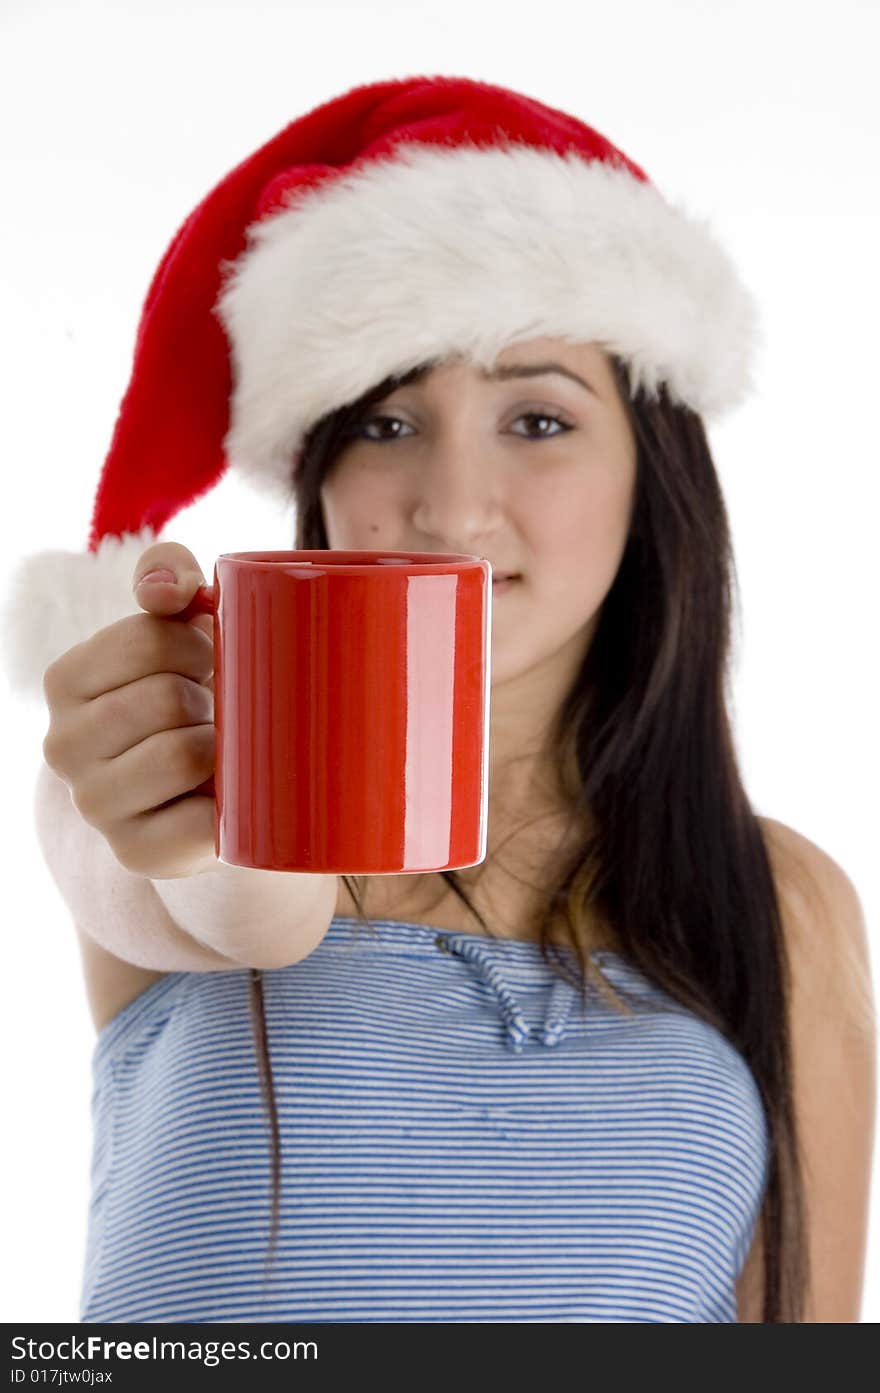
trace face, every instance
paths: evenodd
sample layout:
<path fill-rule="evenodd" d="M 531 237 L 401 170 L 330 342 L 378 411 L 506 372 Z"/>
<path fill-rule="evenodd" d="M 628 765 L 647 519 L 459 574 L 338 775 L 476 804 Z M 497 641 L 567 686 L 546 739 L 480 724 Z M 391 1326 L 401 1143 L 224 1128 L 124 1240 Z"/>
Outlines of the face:
<path fill-rule="evenodd" d="M 499 355 L 491 378 L 465 359 L 448 359 L 427 372 L 420 381 L 399 387 L 369 409 L 325 480 L 320 493 L 330 548 L 465 553 L 488 558 L 495 573 L 517 573 L 513 584 L 493 593 L 492 684 L 494 689 L 541 672 L 545 688 L 560 696 L 583 659 L 624 551 L 635 494 L 636 444 L 606 353 L 595 344 L 572 345 L 554 338 L 538 338 L 510 346 Z"/>

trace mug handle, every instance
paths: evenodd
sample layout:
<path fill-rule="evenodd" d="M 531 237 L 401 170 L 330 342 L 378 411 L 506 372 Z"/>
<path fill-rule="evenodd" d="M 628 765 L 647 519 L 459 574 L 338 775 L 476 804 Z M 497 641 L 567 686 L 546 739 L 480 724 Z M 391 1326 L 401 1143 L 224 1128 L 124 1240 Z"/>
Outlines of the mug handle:
<path fill-rule="evenodd" d="M 216 597 L 214 591 L 214 586 L 209 583 L 198 588 L 186 608 L 174 615 L 168 617 L 183 621 L 187 621 L 196 615 L 204 613 L 211 615 L 215 614 Z"/>

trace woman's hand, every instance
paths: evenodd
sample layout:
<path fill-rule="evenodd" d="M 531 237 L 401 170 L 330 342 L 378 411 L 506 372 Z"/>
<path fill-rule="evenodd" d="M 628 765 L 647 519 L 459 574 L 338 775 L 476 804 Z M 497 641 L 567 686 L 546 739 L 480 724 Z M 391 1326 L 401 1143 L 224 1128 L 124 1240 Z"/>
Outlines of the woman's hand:
<path fill-rule="evenodd" d="M 151 879 L 184 877 L 216 867 L 215 840 L 213 685 L 213 617 L 202 613 L 187 621 L 176 620 L 205 579 L 192 552 L 180 544 L 162 541 L 142 552 L 133 575 L 135 596 L 145 613 L 124 617 L 68 650 L 46 668 L 42 683 L 51 718 L 43 746 L 44 761 L 67 783 L 77 812 L 104 836 L 121 866 Z M 137 583 L 156 567 L 171 570 L 175 581 L 164 584 L 160 578 Z"/>

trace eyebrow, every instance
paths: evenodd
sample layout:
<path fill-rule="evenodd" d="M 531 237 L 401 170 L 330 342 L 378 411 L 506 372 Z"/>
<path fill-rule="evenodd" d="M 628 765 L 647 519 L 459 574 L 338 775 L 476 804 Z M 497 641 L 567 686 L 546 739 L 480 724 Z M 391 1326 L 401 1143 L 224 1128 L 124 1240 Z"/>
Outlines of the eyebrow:
<path fill-rule="evenodd" d="M 574 381 L 583 387 L 594 396 L 598 398 L 598 394 L 590 383 L 569 369 L 558 363 L 549 361 L 536 364 L 517 364 L 501 366 L 491 370 L 480 369 L 481 376 L 487 381 L 505 380 L 517 377 L 531 377 L 554 373 L 563 375 Z"/>

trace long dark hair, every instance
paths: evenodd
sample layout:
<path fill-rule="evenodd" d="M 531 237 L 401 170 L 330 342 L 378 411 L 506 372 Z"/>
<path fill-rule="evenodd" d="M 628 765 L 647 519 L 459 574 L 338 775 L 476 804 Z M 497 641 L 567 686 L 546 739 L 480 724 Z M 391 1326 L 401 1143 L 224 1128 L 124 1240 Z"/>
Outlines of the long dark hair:
<path fill-rule="evenodd" d="M 763 1256 L 763 1323 L 803 1321 L 809 1274 L 802 1164 L 793 1105 L 789 1021 L 789 969 L 777 892 L 765 837 L 742 783 L 727 709 L 732 609 L 736 575 L 726 509 L 701 418 L 660 391 L 656 398 L 632 392 L 626 365 L 609 353 L 615 380 L 637 443 L 637 486 L 629 538 L 583 665 L 557 714 L 548 747 L 558 751 L 560 787 L 567 787 L 573 815 L 585 815 L 582 845 L 548 893 L 539 933 L 542 952 L 552 964 L 551 935 L 561 935 L 577 956 L 582 984 L 592 972 L 581 928 L 587 914 L 612 926 L 622 953 L 653 982 L 722 1032 L 748 1063 L 763 1101 L 770 1139 L 768 1178 L 756 1231 Z M 322 418 L 309 433 L 290 491 L 296 514 L 296 549 L 328 548 L 320 497 L 321 485 L 359 418 L 394 387 L 421 377 L 429 363 L 402 376 L 387 378 L 357 400 Z M 277 1237 L 280 1188 L 280 1139 L 266 1035 L 260 971 L 251 973 L 251 1007 L 272 1143 L 273 1181 L 270 1260 Z M 491 931 L 452 871 L 440 873 L 487 934 Z M 361 877 L 343 877 L 364 923 Z"/>

